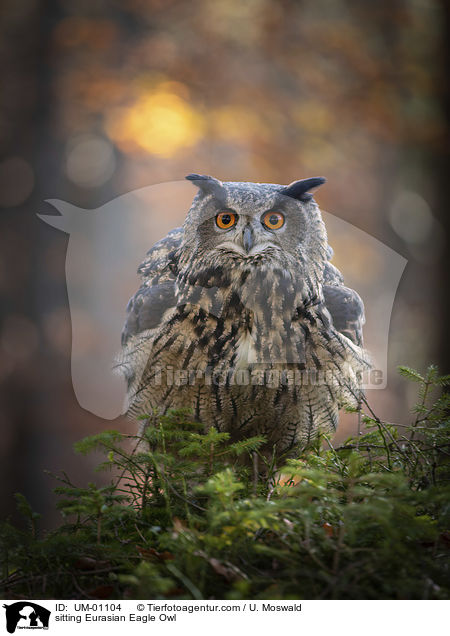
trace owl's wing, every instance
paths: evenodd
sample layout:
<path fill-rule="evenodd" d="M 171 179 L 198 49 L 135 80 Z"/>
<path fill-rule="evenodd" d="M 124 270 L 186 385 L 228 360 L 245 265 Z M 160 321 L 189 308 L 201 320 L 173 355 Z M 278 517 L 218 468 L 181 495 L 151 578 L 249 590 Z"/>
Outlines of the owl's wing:
<path fill-rule="evenodd" d="M 343 285 L 344 284 L 323 284 L 323 290 L 326 308 L 328 309 L 335 327 L 340 333 L 347 337 L 354 343 L 361 347 L 363 346 L 363 336 L 362 329 L 365 322 L 364 309 L 363 303 L 357 292 Z"/>
<path fill-rule="evenodd" d="M 364 307 L 363 302 L 357 292 L 349 288 L 344 285 L 344 278 L 341 272 L 330 261 L 334 255 L 331 246 L 327 245 L 327 259 L 324 270 L 323 290 L 326 307 L 330 314 L 335 328 L 354 343 L 361 347 L 363 346 L 363 336 L 362 329 L 365 322 Z"/>
<path fill-rule="evenodd" d="M 343 285 L 344 281 L 344 278 L 340 271 L 328 260 L 325 265 L 324 272 L 324 285 Z"/>
<path fill-rule="evenodd" d="M 122 334 L 122 345 L 126 345 L 130 338 L 146 330 L 158 327 L 165 312 L 176 305 L 175 283 L 176 277 L 174 271 L 176 271 L 176 253 L 182 239 L 183 228 L 176 228 L 152 247 L 139 267 L 138 272 L 142 279 L 142 285 L 128 303 L 126 310 L 126 319 Z"/>

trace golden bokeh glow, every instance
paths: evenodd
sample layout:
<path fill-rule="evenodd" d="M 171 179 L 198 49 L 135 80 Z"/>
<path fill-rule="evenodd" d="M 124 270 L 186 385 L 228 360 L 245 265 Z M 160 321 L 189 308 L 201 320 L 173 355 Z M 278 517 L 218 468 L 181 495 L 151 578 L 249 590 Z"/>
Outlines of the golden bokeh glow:
<path fill-rule="evenodd" d="M 195 145 L 203 137 L 205 126 L 202 115 L 184 99 L 179 95 L 168 91 L 166 87 L 162 87 L 140 97 L 130 106 L 115 110 L 110 119 L 107 126 L 107 132 L 117 145 L 126 151 L 138 148 L 154 155 L 170 158 L 181 150 Z"/>

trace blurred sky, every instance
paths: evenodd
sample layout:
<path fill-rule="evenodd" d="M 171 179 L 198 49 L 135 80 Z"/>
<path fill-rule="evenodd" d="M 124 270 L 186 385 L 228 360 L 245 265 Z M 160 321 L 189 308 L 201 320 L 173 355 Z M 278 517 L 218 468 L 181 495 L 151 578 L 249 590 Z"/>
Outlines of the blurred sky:
<path fill-rule="evenodd" d="M 111 426 L 132 432 L 133 425 L 120 419 L 111 423 L 82 410 L 75 397 L 70 374 L 71 327 L 65 278 L 67 235 L 39 221 L 35 213 L 55 213 L 45 199 L 60 199 L 82 208 L 97 208 L 124 193 L 153 184 L 178 181 L 191 172 L 211 174 L 223 180 L 287 183 L 299 178 L 323 175 L 329 180 L 315 197 L 321 207 L 385 244 L 409 261 L 398 290 L 391 321 L 388 387 L 369 396 L 379 415 L 392 421 L 406 421 L 413 397 L 407 385 L 396 377 L 395 366 L 403 363 L 423 370 L 432 360 L 445 365 L 446 266 L 445 261 L 448 198 L 445 172 L 448 149 L 448 91 L 444 45 L 449 13 L 446 0 L 396 0 L 358 3 L 341 0 L 195 0 L 187 3 L 180 0 L 4 0 L 0 12 L 0 49 L 3 89 L 0 99 L 0 291 L 2 306 L 0 329 L 0 450 L 3 474 L 0 489 L 2 511 L 13 510 L 11 492 L 22 490 L 39 510 L 48 510 L 53 482 L 42 471 L 64 469 L 81 483 L 91 479 L 93 460 L 73 456 L 71 444 L 80 437 Z M 336 262 L 366 300 L 384 293 L 379 272 L 387 267 L 376 250 L 350 239 L 346 231 L 332 234 Z M 184 197 L 161 219 L 148 221 L 148 247 L 160 237 L 161 226 L 180 223 L 186 213 Z M 103 234 L 95 239 L 113 262 L 118 243 Z M 85 321 L 86 347 L 96 339 L 99 325 Z M 123 236 L 132 237 L 134 229 L 125 223 Z M 143 253 L 129 254 L 136 268 Z"/>

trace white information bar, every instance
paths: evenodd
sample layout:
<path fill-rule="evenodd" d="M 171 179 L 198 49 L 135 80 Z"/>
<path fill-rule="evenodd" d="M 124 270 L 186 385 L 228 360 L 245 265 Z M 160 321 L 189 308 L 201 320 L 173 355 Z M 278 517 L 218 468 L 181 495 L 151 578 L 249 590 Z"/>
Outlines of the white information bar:
<path fill-rule="evenodd" d="M 275 636 L 285 629 L 295 629 L 294 634 L 333 636 L 340 635 L 351 636 L 392 634 L 423 635 L 434 629 L 442 631 L 447 623 L 450 606 L 449 601 L 323 601 L 315 600 L 299 601 L 255 600 L 243 601 L 221 600 L 196 601 L 140 600 L 32 600 L 0 600 L 0 634 L 19 634 L 23 636 L 30 636 L 30 632 L 46 631 L 44 636 L 90 633 L 103 634 L 147 634 L 193 634 L 197 636 L 227 633 L 235 629 L 233 636 L 239 636 L 242 630 L 257 630 L 259 636 Z"/>

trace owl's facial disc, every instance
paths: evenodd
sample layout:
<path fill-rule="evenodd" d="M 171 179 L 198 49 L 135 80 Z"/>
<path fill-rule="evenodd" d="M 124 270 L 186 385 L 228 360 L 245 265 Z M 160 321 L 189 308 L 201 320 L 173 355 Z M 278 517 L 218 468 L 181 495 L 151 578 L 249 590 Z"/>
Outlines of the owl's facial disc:
<path fill-rule="evenodd" d="M 262 254 L 270 248 L 277 248 L 276 241 L 273 240 L 273 234 L 270 230 L 270 225 L 263 227 L 267 217 L 270 216 L 273 225 L 281 227 L 284 223 L 279 220 L 283 218 L 280 214 L 275 219 L 275 213 L 264 214 L 264 219 L 252 219 L 246 216 L 236 217 L 235 221 L 228 231 L 223 232 L 223 240 L 216 245 L 216 248 L 222 251 L 236 253 L 246 259 Z M 216 222 L 217 227 L 227 231 L 227 226 L 224 226 L 222 217 L 218 215 Z M 228 214 L 224 220 L 230 223 Z"/>
<path fill-rule="evenodd" d="M 220 198 L 214 194 L 200 197 L 192 209 L 193 225 L 187 225 L 187 240 L 190 236 L 196 250 L 203 256 L 219 256 L 224 264 L 226 258 L 243 261 L 256 266 L 286 258 L 298 259 L 298 252 L 303 249 L 309 250 L 309 238 L 308 229 L 315 214 L 313 206 L 283 194 L 278 186 L 271 187 L 261 184 L 235 184 L 224 188 L 226 196 Z"/>

